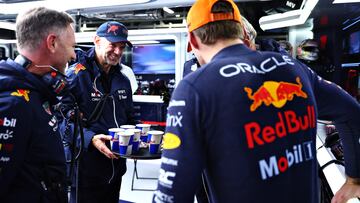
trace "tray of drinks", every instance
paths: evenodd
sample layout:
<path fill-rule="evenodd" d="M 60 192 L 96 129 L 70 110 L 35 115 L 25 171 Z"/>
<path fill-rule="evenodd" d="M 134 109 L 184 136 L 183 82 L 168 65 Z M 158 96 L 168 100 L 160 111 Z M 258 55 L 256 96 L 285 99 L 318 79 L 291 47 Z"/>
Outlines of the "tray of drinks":
<path fill-rule="evenodd" d="M 130 154 L 122 155 L 117 151 L 118 152 L 113 151 L 114 154 L 118 156 L 123 158 L 138 159 L 157 159 L 161 158 L 161 152 L 155 153 L 156 154 L 151 154 L 149 151 L 149 147 L 147 146 L 146 148 L 140 147 L 137 152 L 133 152 Z"/>

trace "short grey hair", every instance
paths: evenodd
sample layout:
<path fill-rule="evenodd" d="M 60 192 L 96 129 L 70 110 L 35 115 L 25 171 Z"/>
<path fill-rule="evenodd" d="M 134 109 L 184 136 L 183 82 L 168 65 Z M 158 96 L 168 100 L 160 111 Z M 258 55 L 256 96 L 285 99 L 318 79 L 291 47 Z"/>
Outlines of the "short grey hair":
<path fill-rule="evenodd" d="M 68 14 L 64 12 L 61 12 L 43 7 L 38 7 L 29 10 L 23 13 L 18 15 L 16 22 L 16 35 L 18 43 L 18 47 L 21 49 L 34 49 L 38 48 L 41 42 L 50 32 L 54 32 L 55 34 L 59 34 L 67 28 L 70 24 L 74 23 L 73 18 Z"/>
<path fill-rule="evenodd" d="M 248 38 L 248 40 L 255 44 L 255 39 L 257 35 L 257 33 L 253 26 L 251 24 L 246 18 L 242 16 L 242 20 L 244 32 L 246 32 L 246 34 Z M 244 37 L 240 39 L 244 39 L 245 36 L 242 36 Z"/>

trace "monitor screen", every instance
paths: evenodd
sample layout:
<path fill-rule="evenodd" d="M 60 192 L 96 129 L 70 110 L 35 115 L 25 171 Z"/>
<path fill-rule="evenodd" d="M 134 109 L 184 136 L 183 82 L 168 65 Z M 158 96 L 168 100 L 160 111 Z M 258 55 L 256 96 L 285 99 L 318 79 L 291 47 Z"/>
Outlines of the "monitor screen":
<path fill-rule="evenodd" d="M 154 44 L 134 45 L 133 49 L 132 58 L 132 67 L 135 74 L 175 74 L 175 43 L 160 43 L 158 44 Z"/>
<path fill-rule="evenodd" d="M 356 31 L 358 32 L 355 32 L 350 35 L 349 42 L 349 54 L 353 54 L 358 53 L 360 52 L 360 31 Z"/>
<path fill-rule="evenodd" d="M 349 34 L 348 37 L 345 38 L 343 46 L 346 55 L 347 54 L 355 54 L 360 53 L 360 31 L 356 31 Z"/>

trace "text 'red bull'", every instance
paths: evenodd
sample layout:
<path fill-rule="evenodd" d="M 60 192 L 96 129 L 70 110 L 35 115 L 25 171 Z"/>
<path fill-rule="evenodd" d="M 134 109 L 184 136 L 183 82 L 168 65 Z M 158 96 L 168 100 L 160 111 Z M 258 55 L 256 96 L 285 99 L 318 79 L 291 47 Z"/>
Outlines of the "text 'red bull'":
<path fill-rule="evenodd" d="M 274 142 L 278 138 L 282 138 L 286 136 L 290 133 L 296 133 L 300 131 L 305 131 L 311 128 L 316 128 L 316 123 L 314 106 L 307 106 L 307 111 L 305 115 L 297 115 L 295 111 L 290 110 L 282 112 L 278 112 L 277 116 L 278 120 L 273 126 L 269 125 L 265 126 L 260 126 L 259 122 L 252 122 L 245 124 L 244 129 L 245 127 L 245 132 L 247 140 L 247 144 L 249 149 L 253 149 L 257 145 L 262 146 L 262 145 Z"/>
<path fill-rule="evenodd" d="M 285 82 L 266 81 L 254 94 L 251 88 L 245 87 L 244 89 L 247 93 L 249 99 L 254 100 L 250 107 L 250 111 L 253 112 L 264 103 L 267 107 L 271 104 L 278 108 L 280 108 L 286 104 L 286 101 L 292 101 L 295 95 L 303 98 L 307 98 L 307 94 L 302 90 L 302 84 L 299 77 L 296 78 L 296 84 Z"/>

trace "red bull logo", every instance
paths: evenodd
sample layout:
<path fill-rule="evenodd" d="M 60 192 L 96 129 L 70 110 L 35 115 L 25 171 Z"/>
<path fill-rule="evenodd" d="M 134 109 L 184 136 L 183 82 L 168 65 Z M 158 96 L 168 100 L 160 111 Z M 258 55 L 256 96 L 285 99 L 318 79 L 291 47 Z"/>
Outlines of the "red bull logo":
<path fill-rule="evenodd" d="M 107 25 L 109 26 L 107 32 L 108 33 L 113 32 L 114 34 L 115 35 L 116 35 L 116 31 L 120 28 L 116 25 Z"/>
<path fill-rule="evenodd" d="M 281 108 L 285 105 L 287 101 L 292 101 L 295 95 L 298 97 L 307 98 L 307 94 L 302 90 L 302 84 L 298 76 L 296 79 L 297 84 L 286 82 L 282 82 L 268 81 L 264 82 L 262 86 L 254 93 L 251 88 L 245 87 L 244 89 L 248 96 L 253 102 L 250 107 L 250 111 L 253 112 L 264 103 L 267 107 L 271 104 L 277 108 Z"/>
<path fill-rule="evenodd" d="M 19 89 L 15 92 L 12 92 L 11 95 L 13 96 L 24 97 L 25 101 L 27 101 L 28 103 L 29 99 L 29 95 L 30 91 L 29 90 Z"/>
<path fill-rule="evenodd" d="M 80 71 L 85 70 L 87 69 L 81 64 L 79 62 L 75 67 L 75 74 L 77 75 Z"/>
<path fill-rule="evenodd" d="M 316 128 L 316 118 L 315 109 L 313 105 L 308 105 L 305 110 L 300 108 L 297 110 L 303 112 L 296 112 L 292 110 L 288 110 L 283 112 L 279 112 L 271 118 L 275 123 L 270 124 L 266 124 L 260 123 L 255 121 L 247 123 L 244 127 L 247 143 L 248 148 L 252 149 L 272 143 L 278 139 L 286 138 L 290 134 L 296 134 L 301 131 L 307 131 Z"/>

